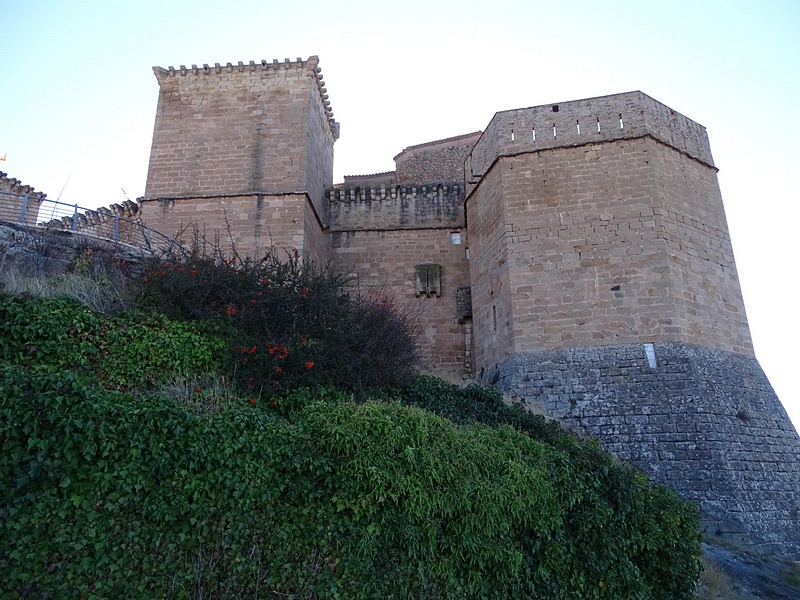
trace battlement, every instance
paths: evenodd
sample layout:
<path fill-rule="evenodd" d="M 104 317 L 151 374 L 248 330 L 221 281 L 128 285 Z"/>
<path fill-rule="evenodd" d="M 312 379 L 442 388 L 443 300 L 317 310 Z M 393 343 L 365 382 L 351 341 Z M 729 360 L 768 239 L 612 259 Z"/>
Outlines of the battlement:
<path fill-rule="evenodd" d="M 707 135 L 704 127 L 639 91 L 499 112 L 494 117 L 467 158 L 466 167 L 468 181 L 474 184 L 484 175 L 498 157 L 550 149 L 649 136 L 710 167 L 714 166 Z"/>
<path fill-rule="evenodd" d="M 185 77 L 189 75 L 200 76 L 256 73 L 266 76 L 284 74 L 291 71 L 297 71 L 309 74 L 314 77 L 316 84 L 334 140 L 338 139 L 340 132 L 340 125 L 335 121 L 333 112 L 319 63 L 319 56 L 313 55 L 304 61 L 300 56 L 293 61 L 288 58 L 281 62 L 274 58 L 271 62 L 262 59 L 259 63 L 251 60 L 247 65 L 240 60 L 236 66 L 229 62 L 224 66 L 216 62 L 212 68 L 207 63 L 200 67 L 193 63 L 189 69 L 183 64 L 177 69 L 172 66 L 166 68 L 154 66 L 153 71 L 160 84 L 169 78 L 173 78 L 178 76 Z"/>
<path fill-rule="evenodd" d="M 320 214 L 325 213 L 322 205 L 324 190 L 332 185 L 333 146 L 339 135 L 339 124 L 335 121 L 317 57 L 313 55 L 306 60 L 267 61 L 198 67 L 153 67 L 159 83 L 159 97 L 145 198 L 196 198 L 234 193 L 247 195 L 266 190 L 284 194 L 307 194 Z"/>
<path fill-rule="evenodd" d="M 484 130 L 405 147 L 395 158 L 395 171 L 347 176 L 342 184 L 333 186 L 334 143 L 339 134 L 316 56 L 307 59 L 153 68 L 160 87 L 145 198 L 66 217 L 51 225 L 125 241 L 160 231 L 179 244 L 185 231 L 225 237 L 244 256 L 259 258 L 267 248 L 296 249 L 306 259 L 349 277 L 359 292 L 392 302 L 413 319 L 426 369 L 453 378 L 477 376 L 589 436 L 700 504 L 704 519 L 724 532 L 745 533 L 758 547 L 784 549 L 800 556 L 798 509 L 800 440 L 755 360 L 716 173 L 705 128 L 639 91 L 498 112 Z M 33 225 L 43 195 L 0 172 L 6 219 Z"/>
<path fill-rule="evenodd" d="M 73 217 L 69 215 L 56 218 L 43 224 L 48 227 L 69 230 L 73 228 L 82 232 L 86 232 L 94 228 L 103 228 L 114 224 L 119 218 L 128 221 L 135 220 L 141 212 L 141 201 L 137 199 L 136 201 L 126 200 L 121 204 L 115 203 L 105 207 L 100 207 L 94 210 L 87 210 L 76 214 L 76 222 L 73 225 Z"/>
<path fill-rule="evenodd" d="M 16 194 L 27 195 L 32 198 L 41 199 L 45 198 L 46 194 L 42 192 L 36 192 L 34 187 L 24 184 L 18 179 L 8 177 L 7 173 L 0 171 L 0 191 Z"/>
<path fill-rule="evenodd" d="M 37 218 L 39 205 L 45 199 L 46 194 L 42 192 L 36 192 L 32 186 L 26 185 L 17 179 L 8 177 L 6 173 L 0 171 L 0 198 L 2 202 L 0 206 L 0 218 L 14 222 L 23 222 L 29 225 L 35 224 Z"/>
<path fill-rule="evenodd" d="M 329 200 L 338 202 L 362 200 L 367 201 L 382 200 L 387 198 L 398 199 L 421 196 L 446 196 L 453 195 L 463 197 L 463 185 L 456 183 L 441 184 L 436 182 L 429 184 L 409 184 L 401 185 L 349 186 L 334 188 L 330 189 L 326 195 Z"/>
<path fill-rule="evenodd" d="M 413 229 L 447 229 L 464 227 L 464 205 L 465 193 L 464 186 L 459 183 L 440 184 L 353 186 L 332 189 L 327 192 L 331 231 L 357 231 Z"/>

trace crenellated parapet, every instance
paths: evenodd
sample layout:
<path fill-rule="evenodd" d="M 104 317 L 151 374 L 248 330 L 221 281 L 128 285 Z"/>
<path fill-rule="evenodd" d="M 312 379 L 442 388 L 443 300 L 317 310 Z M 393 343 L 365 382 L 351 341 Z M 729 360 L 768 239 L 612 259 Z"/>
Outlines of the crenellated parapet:
<path fill-rule="evenodd" d="M 39 226 L 50 229 L 57 229 L 125 243 L 141 247 L 161 246 L 168 238 L 149 228 L 142 218 L 142 203 L 139 199 L 135 201 L 127 200 L 122 203 L 115 203 L 108 206 L 95 209 L 74 209 L 65 205 L 59 205 L 70 209 L 69 214 L 63 214 L 63 210 L 57 211 L 62 215 L 45 222 L 39 223 Z M 151 240 L 151 235 L 159 238 Z"/>
<path fill-rule="evenodd" d="M 442 184 L 353 186 L 330 189 L 327 194 L 331 231 L 352 231 L 439 228 L 459 228 L 465 226 L 464 211 L 465 190 L 462 183 L 452 183 Z"/>
<path fill-rule="evenodd" d="M 262 59 L 259 63 L 251 60 L 246 64 L 240 60 L 235 66 L 230 61 L 224 65 L 217 63 L 212 67 L 204 63 L 201 68 L 194 64 L 189 68 L 182 64 L 176 69 L 173 65 L 166 68 L 154 66 L 153 70 L 160 83 L 168 78 L 192 76 L 226 76 L 234 74 L 258 74 L 262 76 L 280 76 L 290 71 L 307 73 L 313 77 L 334 139 L 339 139 L 339 124 L 335 121 L 333 112 L 319 63 L 319 57 L 315 55 L 305 60 L 298 56 L 293 62 L 288 57 L 281 62 L 274 58 L 271 62 Z"/>
<path fill-rule="evenodd" d="M 39 205 L 46 197 L 45 193 L 35 191 L 34 187 L 24 184 L 18 179 L 9 177 L 7 173 L 0 171 L 0 218 L 7 221 L 24 223 L 30 225 L 35 224 L 37 218 Z"/>
<path fill-rule="evenodd" d="M 706 131 L 704 127 L 639 91 L 499 112 L 493 118 L 467 158 L 466 173 L 469 183 L 476 184 L 498 157 L 514 155 L 556 148 L 572 147 L 595 143 L 638 138 L 649 136 L 710 167 L 714 166 Z"/>
<path fill-rule="evenodd" d="M 0 172 L 0 191 L 23 195 L 27 195 L 32 198 L 41 199 L 45 198 L 46 194 L 42 192 L 36 192 L 34 187 L 23 184 L 19 179 L 8 177 L 8 174 L 4 172 Z"/>
<path fill-rule="evenodd" d="M 187 199 L 236 194 L 252 195 L 269 189 L 279 194 L 307 194 L 318 214 L 323 214 L 323 192 L 333 184 L 333 146 L 339 135 L 339 124 L 335 121 L 317 56 L 306 59 L 268 61 L 208 66 L 153 68 L 160 90 L 145 195 L 146 199 L 164 198 Z"/>
<path fill-rule="evenodd" d="M 93 210 L 85 210 L 72 215 L 65 215 L 42 224 L 44 226 L 68 230 L 73 228 L 79 232 L 100 234 L 102 229 L 113 225 L 120 220 L 131 222 L 138 221 L 142 203 L 138 200 L 134 201 L 127 200 L 120 204 L 116 203 Z"/>

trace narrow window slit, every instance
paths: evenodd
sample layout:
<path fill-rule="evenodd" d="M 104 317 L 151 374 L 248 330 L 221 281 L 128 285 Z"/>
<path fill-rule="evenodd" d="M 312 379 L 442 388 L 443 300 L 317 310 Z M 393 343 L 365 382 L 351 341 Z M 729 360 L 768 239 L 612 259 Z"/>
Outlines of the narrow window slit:
<path fill-rule="evenodd" d="M 579 136 L 581 132 L 580 129 L 580 124 L 579 120 L 576 120 L 577 135 L 578 134 Z"/>
<path fill-rule="evenodd" d="M 511 141 L 513 142 L 515 139 L 515 135 L 513 129 L 511 132 Z"/>
<path fill-rule="evenodd" d="M 645 354 L 650 368 L 657 368 L 657 361 L 655 353 L 654 344 L 652 343 L 644 343 Z"/>
<path fill-rule="evenodd" d="M 557 125 L 553 124 L 553 137 L 556 138 L 557 136 L 557 131 L 556 126 Z"/>
<path fill-rule="evenodd" d="M 535 128 L 532 128 L 532 141 L 535 142 L 536 140 L 536 133 Z"/>
<path fill-rule="evenodd" d="M 601 126 L 599 118 L 600 117 L 596 117 L 597 121 L 597 132 L 600 133 L 601 131 Z"/>
<path fill-rule="evenodd" d="M 620 129 L 624 129 L 624 125 L 622 116 L 620 113 L 619 116 Z"/>

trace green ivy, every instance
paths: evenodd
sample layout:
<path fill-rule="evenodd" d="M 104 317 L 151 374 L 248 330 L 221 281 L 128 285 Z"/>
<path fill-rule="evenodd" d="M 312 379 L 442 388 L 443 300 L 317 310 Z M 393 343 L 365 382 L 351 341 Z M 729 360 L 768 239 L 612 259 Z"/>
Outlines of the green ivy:
<path fill-rule="evenodd" d="M 126 313 L 110 318 L 95 313 L 74 299 L 66 298 L 32 299 L 0 294 L 0 359 L 7 364 L 30 366 L 55 372 L 67 370 L 83 374 L 109 388 L 128 389 L 146 386 L 181 375 L 210 372 L 221 369 L 228 359 L 225 341 L 208 325 L 203 329 L 194 324 L 171 321 L 164 316 Z"/>
<path fill-rule="evenodd" d="M 697 511 L 668 490 L 649 486 L 643 476 L 568 434 L 551 432 L 545 441 L 509 425 L 457 424 L 423 410 L 391 402 L 355 404 L 337 390 L 303 390 L 256 405 L 243 400 L 225 412 L 201 416 L 167 397 L 102 389 L 78 373 L 50 371 L 18 364 L 0 368 L 0 591 L 7 598 L 307 597 L 328 598 L 690 598 L 698 572 Z"/>

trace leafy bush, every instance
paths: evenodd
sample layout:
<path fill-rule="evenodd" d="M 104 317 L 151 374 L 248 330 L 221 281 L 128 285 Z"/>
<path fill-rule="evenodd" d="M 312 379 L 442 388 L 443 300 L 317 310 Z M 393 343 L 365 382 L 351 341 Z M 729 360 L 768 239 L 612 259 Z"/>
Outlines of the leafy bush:
<path fill-rule="evenodd" d="M 202 415 L 166 398 L 99 390 L 71 372 L 54 373 L 19 366 L 0 369 L 0 573 L 0 594 L 4 597 L 152 598 L 156 597 L 319 598 L 690 598 L 697 577 L 697 512 L 666 489 L 650 487 L 643 476 L 607 457 L 598 461 L 597 450 L 564 433 L 555 444 L 541 442 L 508 426 L 456 425 L 428 412 L 394 403 L 353 404 L 341 392 L 299 390 L 269 402 L 233 404 L 228 411 Z"/>
<path fill-rule="evenodd" d="M 164 313 L 171 318 L 191 321 L 212 320 L 225 323 L 230 335 L 234 381 L 242 387 L 266 396 L 302 385 L 334 385 L 359 392 L 384 385 L 396 385 L 409 381 L 417 367 L 418 358 L 411 320 L 387 302 L 376 301 L 344 292 L 345 279 L 333 273 L 317 271 L 312 265 L 303 264 L 297 253 L 283 258 L 272 252 L 258 262 L 234 258 L 229 260 L 218 254 L 211 256 L 194 255 L 187 260 L 174 258 L 151 265 L 143 277 L 142 310 Z"/>
<path fill-rule="evenodd" d="M 75 299 L 64 297 L 34 299 L 0 294 L 0 360 L 8 364 L 32 366 L 53 371 L 71 370 L 85 375 L 110 388 L 131 389 L 167 380 L 176 375 L 214 371 L 224 367 L 226 356 L 225 345 L 221 338 L 203 332 L 191 324 L 171 321 L 161 315 L 141 315 L 125 313 L 109 319 L 92 311 Z"/>
<path fill-rule="evenodd" d="M 401 402 L 433 412 L 459 424 L 481 423 L 492 426 L 507 424 L 527 433 L 536 439 L 552 443 L 565 435 L 563 429 L 555 422 L 546 420 L 542 415 L 534 415 L 525 410 L 521 405 L 510 405 L 505 403 L 501 394 L 494 388 L 472 384 L 465 387 L 457 386 L 432 376 L 418 376 L 406 385 L 393 391 L 399 394 Z"/>
<path fill-rule="evenodd" d="M 387 308 L 342 294 L 340 279 L 301 268 L 297 257 L 283 264 L 268 257 L 259 265 L 205 259 L 161 264 L 147 275 L 145 305 L 183 320 L 132 313 L 106 319 L 71 299 L 32 300 L 0 294 L 0 503 L 0 597 L 197 597 L 419 598 L 484 597 L 689 598 L 698 572 L 697 511 L 665 488 L 651 488 L 644 476 L 552 423 L 505 404 L 497 392 L 474 386 L 459 388 L 429 377 L 392 379 L 399 384 L 378 403 L 353 404 L 351 394 L 320 386 L 280 394 L 281 389 L 348 378 L 349 388 L 363 391 L 389 375 L 367 372 L 394 366 L 382 349 L 363 355 L 369 332 L 409 349 L 407 322 Z M 242 390 L 230 385 L 231 360 Z M 274 389 L 275 367 L 286 373 Z"/>
<path fill-rule="evenodd" d="M 563 453 L 568 459 L 564 466 L 564 489 L 569 498 L 575 559 L 588 565 L 599 565 L 600 556 L 613 551 L 615 545 L 622 556 L 632 545 L 641 544 L 634 570 L 655 584 L 653 588 L 661 590 L 665 597 L 682 597 L 680 590 L 698 573 L 699 539 L 696 506 L 678 507 L 681 503 L 676 494 L 664 486 L 650 487 L 645 475 L 604 451 L 594 439 L 583 441 L 576 435 L 563 429 L 557 422 L 546 420 L 542 415 L 532 414 L 519 405 L 506 404 L 497 389 L 474 385 L 460 387 L 433 377 L 421 376 L 399 391 L 401 402 L 430 411 L 462 425 L 479 423 L 495 427 L 507 425 Z M 685 520 L 674 529 L 668 526 L 659 531 L 661 518 L 680 513 Z M 664 548 L 671 548 L 672 558 L 664 560 Z M 660 540 L 656 544 L 645 542 L 647 538 Z M 673 577 L 676 572 L 682 573 L 686 579 Z M 637 595 L 620 595 L 633 598 Z"/>

